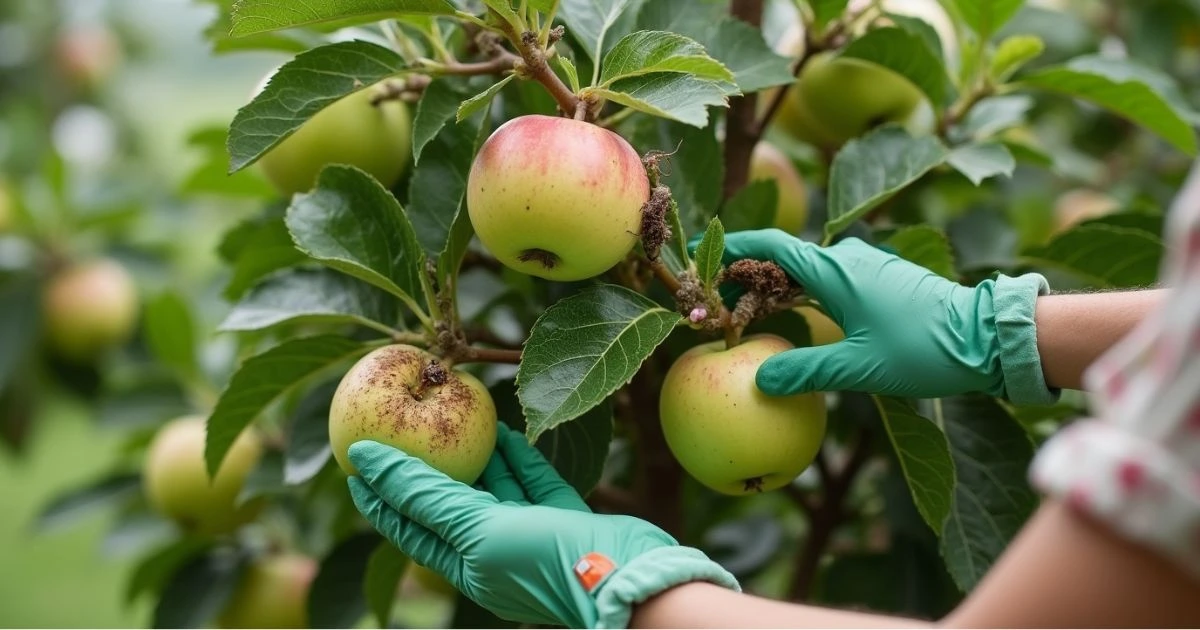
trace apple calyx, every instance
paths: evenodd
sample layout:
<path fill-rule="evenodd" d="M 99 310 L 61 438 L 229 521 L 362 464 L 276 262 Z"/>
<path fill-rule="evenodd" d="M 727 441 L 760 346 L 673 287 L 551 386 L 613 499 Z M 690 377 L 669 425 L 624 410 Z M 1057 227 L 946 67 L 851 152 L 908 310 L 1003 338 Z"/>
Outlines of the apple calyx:
<path fill-rule="evenodd" d="M 538 262 L 547 270 L 552 270 L 560 264 L 561 259 L 557 254 L 543 249 L 534 248 L 524 250 L 518 255 L 518 259 L 522 262 Z"/>
<path fill-rule="evenodd" d="M 762 476 L 745 479 L 743 488 L 745 492 L 751 492 L 762 493 L 764 480 Z"/>
<path fill-rule="evenodd" d="M 427 365 L 422 369 L 419 383 L 415 389 L 410 389 L 410 392 L 416 401 L 421 401 L 429 393 L 436 394 L 437 390 L 429 391 L 432 388 L 438 388 L 449 380 L 450 375 L 447 369 L 435 359 L 430 359 Z"/>

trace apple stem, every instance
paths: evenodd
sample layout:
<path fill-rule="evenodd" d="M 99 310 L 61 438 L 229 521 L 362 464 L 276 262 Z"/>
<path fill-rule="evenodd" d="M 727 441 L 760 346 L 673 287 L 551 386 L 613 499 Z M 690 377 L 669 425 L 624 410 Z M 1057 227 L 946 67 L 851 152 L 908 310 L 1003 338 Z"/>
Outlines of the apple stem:
<path fill-rule="evenodd" d="M 734 325 L 725 326 L 725 339 L 726 349 L 731 349 L 740 344 L 743 330 L 742 327 Z"/>
<path fill-rule="evenodd" d="M 538 34 L 529 30 L 520 34 L 510 25 L 506 25 L 505 34 L 517 49 L 524 62 L 524 71 L 531 78 L 541 83 L 555 100 L 563 113 L 574 115 L 579 108 L 580 100 L 549 66 L 546 51 L 540 44 Z"/>

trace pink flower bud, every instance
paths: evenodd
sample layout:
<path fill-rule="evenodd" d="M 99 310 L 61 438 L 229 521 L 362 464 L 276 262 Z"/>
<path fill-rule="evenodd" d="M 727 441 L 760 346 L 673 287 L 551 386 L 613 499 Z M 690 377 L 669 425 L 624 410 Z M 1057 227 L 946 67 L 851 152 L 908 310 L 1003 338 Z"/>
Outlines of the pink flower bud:
<path fill-rule="evenodd" d="M 708 313 L 706 307 L 700 306 L 695 308 L 690 312 L 689 317 L 690 321 L 694 323 L 698 323 L 702 321 L 707 317 Z"/>

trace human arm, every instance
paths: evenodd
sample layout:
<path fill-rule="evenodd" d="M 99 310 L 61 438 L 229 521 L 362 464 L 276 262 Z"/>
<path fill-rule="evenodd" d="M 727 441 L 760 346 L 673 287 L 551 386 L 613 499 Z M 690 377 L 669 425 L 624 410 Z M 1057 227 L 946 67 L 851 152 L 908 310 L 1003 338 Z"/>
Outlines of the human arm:
<path fill-rule="evenodd" d="M 1132 330 L 1140 321 L 1160 303 L 1166 289 L 1104 292 L 1100 293 L 1047 295 L 1038 297 L 1035 311 L 1036 341 L 1044 375 L 1048 384 L 1055 388 L 1082 389 L 1082 374 L 1099 356 Z"/>

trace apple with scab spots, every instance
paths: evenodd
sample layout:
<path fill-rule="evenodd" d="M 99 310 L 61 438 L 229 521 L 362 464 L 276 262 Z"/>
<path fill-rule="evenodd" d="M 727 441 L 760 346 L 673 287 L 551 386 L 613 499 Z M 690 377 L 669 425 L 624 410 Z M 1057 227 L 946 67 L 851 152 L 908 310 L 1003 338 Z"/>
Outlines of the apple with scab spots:
<path fill-rule="evenodd" d="M 467 372 L 451 367 L 430 352 L 408 344 L 393 344 L 376 349 L 359 359 L 343 377 L 334 393 L 329 414 L 329 435 L 333 454 L 340 467 L 349 475 L 359 474 L 346 455 L 350 446 L 359 440 L 371 440 L 397 448 L 421 460 L 455 480 L 469 484 L 474 483 L 482 473 L 493 451 L 497 433 L 497 410 L 490 394 L 482 382 Z"/>
<path fill-rule="evenodd" d="M 642 209 L 650 196 L 649 181 L 641 158 L 629 143 L 620 136 L 594 124 L 561 117 L 528 115 L 515 118 L 498 127 L 481 147 L 469 173 L 467 199 L 468 214 L 481 243 L 505 266 L 528 275 L 555 281 L 574 281 L 595 277 L 616 265 L 635 247 L 641 233 Z"/>
<path fill-rule="evenodd" d="M 759 366 L 770 357 L 793 348 L 791 343 L 776 335 L 760 334 L 745 337 L 737 346 L 728 349 L 724 340 L 700 344 L 683 353 L 668 371 L 661 390 L 660 420 L 668 448 L 686 472 L 706 487 L 725 495 L 742 495 L 771 491 L 785 486 L 803 472 L 813 461 L 824 437 L 827 421 L 823 394 L 817 392 L 777 397 L 766 395 L 756 387 L 755 378 Z"/>

